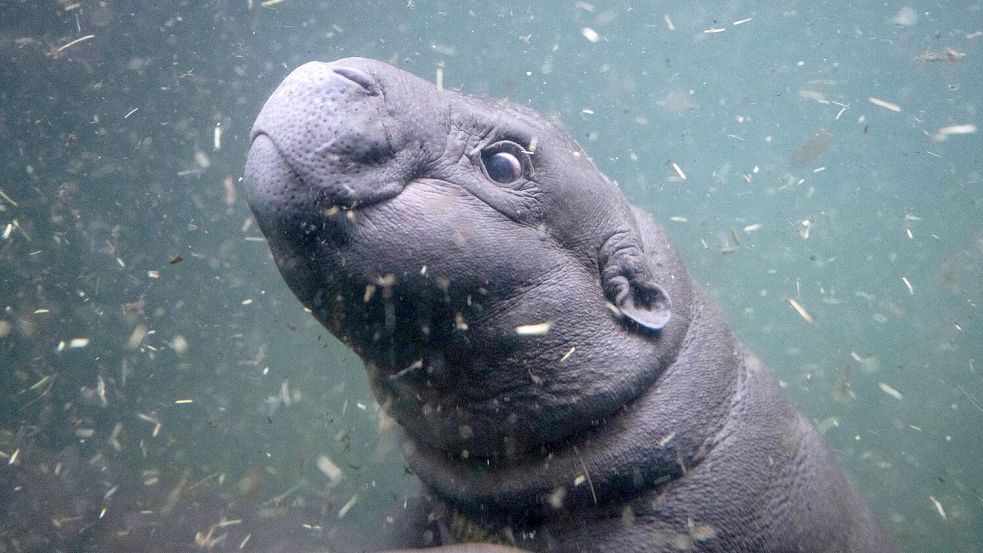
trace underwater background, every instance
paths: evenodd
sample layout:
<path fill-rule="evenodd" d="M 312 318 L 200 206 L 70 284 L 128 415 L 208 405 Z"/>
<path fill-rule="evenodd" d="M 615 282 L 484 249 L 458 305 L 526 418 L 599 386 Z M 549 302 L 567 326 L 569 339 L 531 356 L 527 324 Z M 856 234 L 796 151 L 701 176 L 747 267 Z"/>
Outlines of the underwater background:
<path fill-rule="evenodd" d="M 977 129 L 983 104 L 983 2 L 962 2 L 535 2 L 222 0 L 200 1 L 0 0 L 0 551 L 300 549 L 345 538 L 336 527 L 371 530 L 385 509 L 415 494 L 418 485 L 401 460 L 396 429 L 372 398 L 359 360 L 313 320 L 283 284 L 239 187 L 251 125 L 265 99 L 290 70 L 306 61 L 361 56 L 382 59 L 449 88 L 526 104 L 560 121 L 633 202 L 652 212 L 666 225 L 696 280 L 713 292 L 737 335 L 762 357 L 824 438 L 905 551 L 983 552 L 983 141 Z"/>

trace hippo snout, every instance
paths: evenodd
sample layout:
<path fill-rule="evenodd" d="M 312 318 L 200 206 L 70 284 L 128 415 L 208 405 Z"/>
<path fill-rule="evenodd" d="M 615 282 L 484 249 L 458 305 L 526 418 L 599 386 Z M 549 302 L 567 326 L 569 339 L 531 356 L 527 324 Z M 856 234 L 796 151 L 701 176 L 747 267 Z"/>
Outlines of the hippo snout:
<path fill-rule="evenodd" d="M 322 210 L 335 205 L 346 208 L 378 202 L 397 195 L 412 176 L 416 155 L 406 149 L 405 134 L 388 113 L 384 92 L 379 79 L 373 73 L 383 70 L 378 62 L 356 58 L 347 58 L 330 63 L 309 62 L 290 73 L 266 102 L 251 131 L 252 145 L 245 173 L 246 188 L 253 194 L 261 194 L 266 201 L 288 210 L 299 202 L 302 211 L 309 212 L 313 201 Z M 271 171 L 270 167 L 280 167 L 280 171 Z"/>

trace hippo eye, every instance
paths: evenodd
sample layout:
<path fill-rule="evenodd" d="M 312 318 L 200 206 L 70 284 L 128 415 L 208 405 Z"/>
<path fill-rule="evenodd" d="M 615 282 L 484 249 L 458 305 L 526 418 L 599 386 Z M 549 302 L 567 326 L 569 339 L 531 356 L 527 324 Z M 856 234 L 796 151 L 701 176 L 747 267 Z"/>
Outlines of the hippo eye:
<path fill-rule="evenodd" d="M 481 152 L 481 160 L 484 171 L 488 178 L 500 184 L 509 184 L 528 174 L 528 170 L 531 166 L 529 155 L 518 144 L 508 141 L 502 141 L 488 147 Z"/>
<path fill-rule="evenodd" d="M 502 184 L 508 184 L 518 179 L 522 174 L 521 164 L 515 156 L 509 153 L 503 152 L 498 152 L 484 159 L 485 170 L 490 178 L 495 181 Z"/>

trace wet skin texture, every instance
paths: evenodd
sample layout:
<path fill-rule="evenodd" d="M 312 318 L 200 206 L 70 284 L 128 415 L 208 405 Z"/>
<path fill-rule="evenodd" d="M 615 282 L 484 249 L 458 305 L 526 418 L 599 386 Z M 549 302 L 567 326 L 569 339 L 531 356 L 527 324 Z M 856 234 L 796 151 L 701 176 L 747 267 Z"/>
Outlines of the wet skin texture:
<path fill-rule="evenodd" d="M 255 122 L 245 174 L 248 200 L 286 282 L 320 322 L 362 357 L 378 400 L 403 427 L 406 461 L 423 482 L 424 494 L 368 547 L 425 547 L 467 542 L 499 543 L 537 551 L 889 552 L 896 549 L 805 418 L 795 411 L 758 359 L 735 341 L 718 311 L 692 281 L 662 227 L 629 203 L 562 129 L 525 107 L 444 91 L 389 64 L 351 57 L 331 63 L 307 63 L 290 74 L 268 100 Z"/>

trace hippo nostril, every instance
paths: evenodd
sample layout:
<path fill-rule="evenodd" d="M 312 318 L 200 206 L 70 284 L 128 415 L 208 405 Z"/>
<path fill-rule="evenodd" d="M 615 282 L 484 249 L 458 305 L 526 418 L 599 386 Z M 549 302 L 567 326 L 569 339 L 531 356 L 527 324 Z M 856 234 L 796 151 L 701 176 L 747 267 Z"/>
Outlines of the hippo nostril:
<path fill-rule="evenodd" d="M 372 77 L 363 71 L 347 67 L 337 67 L 332 70 L 337 74 L 359 85 L 371 95 L 378 95 L 378 85 Z"/>

